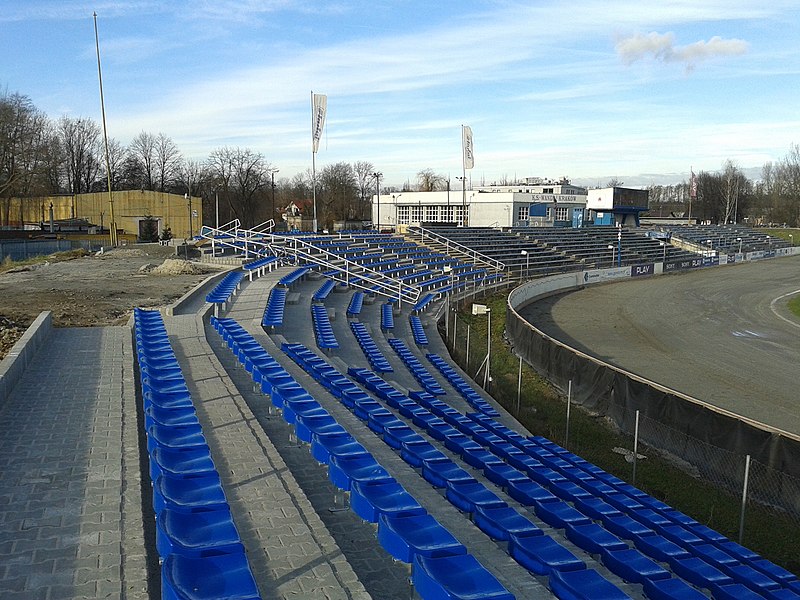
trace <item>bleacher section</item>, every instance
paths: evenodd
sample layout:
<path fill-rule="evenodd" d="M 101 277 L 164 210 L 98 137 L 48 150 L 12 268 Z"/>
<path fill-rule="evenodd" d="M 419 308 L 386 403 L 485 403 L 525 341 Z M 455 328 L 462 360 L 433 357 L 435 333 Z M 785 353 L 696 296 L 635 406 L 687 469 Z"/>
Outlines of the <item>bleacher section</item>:
<path fill-rule="evenodd" d="M 160 313 L 135 309 L 134 314 L 134 333 L 140 370 L 148 454 L 155 516 L 156 546 L 161 564 L 162 598 L 192 598 L 198 589 L 214 589 L 217 596 L 244 600 L 260 598 L 251 570 L 217 471 L 180 367 L 170 344 Z"/>
<path fill-rule="evenodd" d="M 333 268 L 322 285 L 302 278 L 311 268 L 322 270 L 311 261 L 281 279 L 270 294 L 262 322 L 273 343 L 292 361 L 292 374 L 235 320 L 212 318 L 212 323 L 257 385 L 319 463 L 326 465 L 329 482 L 348 499 L 342 504 L 365 521 L 377 525 L 377 543 L 394 558 L 410 565 L 414 592 L 424 600 L 467 597 L 513 600 L 512 585 L 488 565 L 455 519 L 447 523 L 431 515 L 440 502 L 456 514 L 521 573 L 560 598 L 800 598 L 800 580 L 715 531 L 543 437 L 527 433 L 450 362 L 438 339 L 428 339 L 418 313 L 443 301 L 444 291 L 481 283 L 498 276 L 489 266 L 453 259 L 394 235 L 353 232 L 336 236 L 302 235 L 304 241 L 342 258 L 413 286 L 418 293 L 414 302 L 405 302 L 369 285 L 370 271 L 356 274 Z M 612 244 L 615 266 L 698 256 L 635 231 L 599 227 L 570 231 L 534 227 L 501 232 L 490 228 L 437 228 L 438 233 L 505 263 L 514 278 L 611 265 Z M 355 417 L 358 430 L 334 417 L 333 405 Z M 289 284 L 305 299 L 302 305 L 286 305 L 285 297 Z M 168 365 L 161 392 L 170 393 L 178 374 Z M 374 434 L 387 452 L 368 451 L 364 437 Z M 350 298 L 329 292 L 341 283 L 354 291 Z M 172 426 L 181 428 L 192 415 L 174 414 Z M 376 292 L 390 298 L 373 304 L 370 295 Z M 277 333 L 273 328 L 286 321 L 293 325 Z M 346 308 L 347 320 L 335 320 Z M 341 337 L 337 341 L 331 316 Z M 313 325 L 307 324 L 310 304 Z M 342 336 L 349 326 L 354 336 Z"/>
<path fill-rule="evenodd" d="M 694 244 L 710 251 L 732 254 L 740 252 L 744 253 L 761 251 L 768 252 L 790 246 L 789 242 L 741 225 L 732 224 L 728 225 L 700 225 L 682 226 L 672 225 L 659 227 L 658 229 L 669 234 L 674 237 Z"/>
<path fill-rule="evenodd" d="M 683 259 L 697 256 L 697 254 L 675 247 L 668 243 L 662 245 L 658 239 L 648 237 L 643 230 L 622 229 L 619 243 L 620 230 L 613 227 L 559 228 L 515 228 L 503 230 L 494 228 L 459 228 L 438 226 L 431 228 L 436 234 L 502 262 L 507 266 L 510 278 L 531 278 L 572 271 L 623 265 L 630 265 Z M 410 228 L 409 234 L 420 241 L 424 236 L 419 228 Z"/>

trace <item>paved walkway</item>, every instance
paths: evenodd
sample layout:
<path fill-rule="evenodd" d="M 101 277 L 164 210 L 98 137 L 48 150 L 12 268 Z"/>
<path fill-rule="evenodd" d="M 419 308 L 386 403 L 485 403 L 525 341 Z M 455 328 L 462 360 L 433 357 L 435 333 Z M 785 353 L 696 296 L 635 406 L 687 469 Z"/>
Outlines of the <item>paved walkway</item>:
<path fill-rule="evenodd" d="M 201 316 L 176 316 L 166 320 L 170 340 L 180 363 L 231 506 L 235 521 L 246 548 L 251 567 L 263 597 L 346 599 L 362 600 L 370 598 L 295 478 L 233 383 L 207 341 Z M 263 406 L 268 401 L 263 395 L 258 399 Z M 237 367 L 232 363 L 228 366 L 233 372 Z"/>
<path fill-rule="evenodd" d="M 131 334 L 128 327 L 54 329 L 0 410 L 0 598 L 148 598 L 148 576 L 144 542 Z"/>

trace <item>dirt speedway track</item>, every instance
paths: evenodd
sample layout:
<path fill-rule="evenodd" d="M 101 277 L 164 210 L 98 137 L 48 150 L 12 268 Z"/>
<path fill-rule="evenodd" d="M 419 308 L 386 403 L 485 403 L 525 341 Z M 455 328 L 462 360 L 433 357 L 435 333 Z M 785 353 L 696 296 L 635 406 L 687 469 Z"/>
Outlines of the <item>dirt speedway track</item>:
<path fill-rule="evenodd" d="M 786 305 L 793 292 L 800 293 L 800 256 L 778 259 L 596 286 L 542 300 L 522 309 L 521 315 L 547 334 L 571 346 L 611 364 L 703 401 L 787 432 L 800 436 L 800 320 L 789 312 Z"/>

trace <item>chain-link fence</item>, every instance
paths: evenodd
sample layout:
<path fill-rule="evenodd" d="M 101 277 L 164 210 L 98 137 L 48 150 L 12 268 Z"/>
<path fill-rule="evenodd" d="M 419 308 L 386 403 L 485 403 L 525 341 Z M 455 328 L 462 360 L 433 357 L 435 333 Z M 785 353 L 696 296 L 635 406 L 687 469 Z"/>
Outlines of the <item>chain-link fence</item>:
<path fill-rule="evenodd" d="M 453 358 L 465 372 L 490 393 L 533 434 L 545 436 L 590 460 L 598 453 L 597 444 L 604 445 L 603 452 L 616 452 L 618 460 L 616 474 L 634 483 L 633 450 L 637 416 L 635 410 L 613 403 L 602 405 L 608 410 L 600 411 L 596 405 L 591 405 L 588 416 L 583 410 L 583 424 L 576 423 L 576 412 L 573 407 L 571 423 L 567 420 L 566 403 L 553 388 L 547 386 L 529 364 L 520 361 L 519 356 L 497 331 L 502 331 L 500 307 L 494 306 L 498 314 L 492 314 L 494 335 L 490 346 L 487 340 L 488 315 L 459 314 L 453 301 L 447 318 L 439 324 Z M 648 457 L 636 462 L 640 479 L 657 479 L 649 469 L 675 469 L 684 474 L 684 480 L 710 484 L 727 495 L 726 505 L 737 511 L 745 484 L 745 455 L 721 448 L 641 413 L 638 418 L 638 454 Z M 747 486 L 747 502 L 800 526 L 800 479 L 751 458 Z M 605 437 L 586 431 L 592 421 L 604 421 Z M 677 490 L 658 490 L 657 494 L 669 502 Z M 462 310 L 474 301 L 485 302 L 483 298 L 469 298 L 461 303 Z M 490 356 L 490 380 L 485 379 L 486 357 Z"/>

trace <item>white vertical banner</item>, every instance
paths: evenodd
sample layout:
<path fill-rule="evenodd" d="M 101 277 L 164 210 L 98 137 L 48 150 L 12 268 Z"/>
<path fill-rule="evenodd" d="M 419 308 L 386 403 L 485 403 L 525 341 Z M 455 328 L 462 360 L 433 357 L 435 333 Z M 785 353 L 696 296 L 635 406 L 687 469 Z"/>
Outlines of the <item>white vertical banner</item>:
<path fill-rule="evenodd" d="M 327 96 L 323 94 L 312 94 L 312 153 L 317 153 L 325 122 L 327 105 Z"/>
<path fill-rule="evenodd" d="M 472 169 L 474 166 L 474 157 L 473 136 L 471 127 L 462 125 L 462 135 L 463 157 L 463 165 L 464 169 Z"/>

